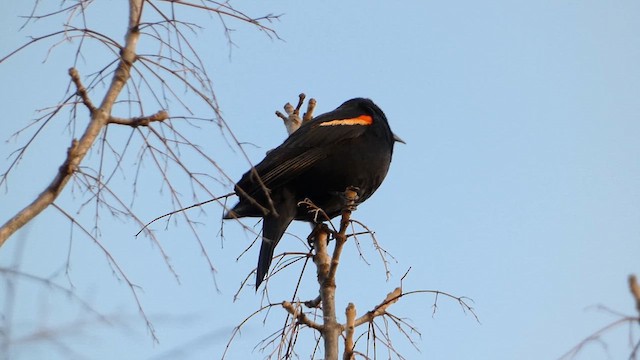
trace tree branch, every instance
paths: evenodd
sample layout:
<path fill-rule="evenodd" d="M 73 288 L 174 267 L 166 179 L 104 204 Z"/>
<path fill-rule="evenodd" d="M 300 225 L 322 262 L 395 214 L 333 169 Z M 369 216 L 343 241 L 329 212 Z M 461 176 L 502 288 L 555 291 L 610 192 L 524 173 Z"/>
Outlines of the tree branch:
<path fill-rule="evenodd" d="M 89 97 L 87 90 L 82 83 L 78 72 L 76 68 L 71 67 L 68 72 L 72 80 L 76 87 L 76 95 L 80 96 L 84 104 L 88 109 L 91 115 L 96 111 L 96 108 Z"/>
<path fill-rule="evenodd" d="M 308 318 L 304 312 L 300 311 L 300 307 L 295 307 L 291 302 L 287 301 L 283 301 L 281 306 L 299 322 L 297 323 L 303 324 L 307 326 L 316 330 L 321 331 L 323 326 L 315 322 Z"/>
<path fill-rule="evenodd" d="M 69 181 L 89 150 L 93 145 L 102 130 L 109 120 L 111 111 L 116 100 L 129 78 L 132 65 L 136 59 L 136 48 L 139 37 L 139 31 L 138 27 L 143 5 L 143 0 L 129 0 L 129 20 L 128 29 L 125 39 L 125 45 L 121 52 L 119 63 L 106 94 L 99 108 L 91 112 L 91 118 L 82 136 L 79 140 L 74 139 L 67 153 L 67 157 L 52 181 L 43 192 L 38 195 L 35 200 L 20 211 L 0 227 L 0 248 L 9 237 L 19 229 L 38 215 L 56 199 Z M 80 82 L 76 72 L 70 70 L 70 75 L 76 86 L 81 85 L 76 91 L 87 107 L 93 106 L 87 95 L 86 91 Z"/>
<path fill-rule="evenodd" d="M 164 109 L 152 115 L 140 117 L 128 118 L 121 118 L 110 116 L 108 122 L 110 124 L 116 124 L 129 126 L 134 127 L 145 126 L 149 126 L 151 122 L 163 121 L 169 119 L 169 114 Z"/>
<path fill-rule="evenodd" d="M 315 248 L 314 261 L 317 267 L 318 281 L 320 288 L 320 296 L 322 304 L 323 320 L 323 325 L 321 331 L 324 343 L 325 360 L 338 360 L 338 341 L 339 335 L 342 331 L 342 327 L 337 321 L 335 307 L 335 288 L 336 290 L 335 278 L 329 277 L 329 270 L 332 262 L 327 250 L 328 239 L 329 231 L 325 225 L 317 225 L 313 235 Z"/>
<path fill-rule="evenodd" d="M 345 311 L 346 319 L 346 325 L 345 344 L 345 348 L 343 356 L 343 360 L 350 360 L 355 359 L 354 354 L 354 337 L 355 327 L 356 309 L 354 303 L 349 303 Z"/>
<path fill-rule="evenodd" d="M 347 201 L 344 209 L 342 212 L 340 231 L 334 234 L 336 238 L 336 243 L 331 257 L 329 256 L 327 247 L 329 234 L 332 233 L 325 225 L 317 225 L 310 237 L 313 238 L 315 247 L 314 262 L 317 267 L 317 272 L 318 282 L 320 286 L 320 297 L 322 305 L 323 319 L 323 324 L 320 331 L 324 340 L 325 359 L 338 359 L 338 341 L 340 334 L 344 331 L 344 326 L 337 322 L 335 300 L 336 283 L 335 278 L 340 256 L 347 239 L 346 232 L 352 211 L 355 210 L 355 202 L 357 199 L 357 188 L 350 187 L 345 190 L 344 195 Z M 303 100 L 302 94 L 300 102 Z"/>
<path fill-rule="evenodd" d="M 398 287 L 392 291 L 393 292 L 388 293 L 384 300 L 372 310 L 367 312 L 367 313 L 359 318 L 354 322 L 354 326 L 359 326 L 365 323 L 369 323 L 373 321 L 375 317 L 380 316 L 385 314 L 388 307 L 394 303 L 398 301 L 399 298 L 403 296 L 401 287 Z"/>
<path fill-rule="evenodd" d="M 343 210 L 340 225 L 340 229 L 336 236 L 336 244 L 335 244 L 328 276 L 335 282 L 335 278 L 342 250 L 347 240 L 346 232 L 349 224 L 352 212 L 355 210 L 355 204 L 358 197 L 357 191 L 359 190 L 358 188 L 349 186 L 345 191 L 344 195 L 346 199 L 346 204 Z"/>

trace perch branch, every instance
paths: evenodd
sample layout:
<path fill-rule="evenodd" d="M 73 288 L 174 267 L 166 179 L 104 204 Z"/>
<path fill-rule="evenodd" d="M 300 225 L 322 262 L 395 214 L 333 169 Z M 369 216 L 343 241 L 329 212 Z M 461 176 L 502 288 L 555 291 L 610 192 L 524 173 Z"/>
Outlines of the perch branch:
<path fill-rule="evenodd" d="M 342 250 L 347 239 L 346 232 L 349 225 L 352 212 L 355 210 L 355 204 L 358 198 L 357 193 L 358 189 L 350 186 L 345 191 L 344 195 L 346 199 L 346 204 L 343 210 L 340 225 L 340 229 L 336 236 L 336 243 L 334 247 L 333 255 L 331 260 L 331 264 L 328 275 L 330 279 L 335 279 L 336 274 Z"/>
<path fill-rule="evenodd" d="M 317 269 L 317 276 L 320 287 L 320 297 L 322 306 L 323 318 L 323 325 L 321 331 L 324 342 L 325 359 L 338 359 L 338 340 L 340 335 L 344 330 L 344 326 L 337 322 L 336 315 L 335 297 L 336 285 L 335 277 L 341 254 L 344 245 L 347 239 L 346 233 L 350 220 L 351 213 L 355 210 L 355 205 L 357 198 L 357 188 L 350 187 L 345 190 L 344 196 L 347 201 L 343 210 L 339 232 L 330 231 L 326 225 L 317 225 L 311 235 L 315 250 L 314 259 Z M 336 243 L 331 257 L 329 256 L 327 247 L 330 234 L 334 234 L 336 238 Z M 350 356 L 353 356 L 352 351 Z"/>
<path fill-rule="evenodd" d="M 318 282 L 320 286 L 320 295 L 322 306 L 323 320 L 323 324 L 321 332 L 324 342 L 325 359 L 337 360 L 338 354 L 338 342 L 339 334 L 343 331 L 342 327 L 337 321 L 335 307 L 335 288 L 336 290 L 335 278 L 329 277 L 329 270 L 331 266 L 331 259 L 327 250 L 329 231 L 325 225 L 320 224 L 315 227 L 313 236 L 315 252 L 313 260 L 317 268 L 317 272 Z"/>

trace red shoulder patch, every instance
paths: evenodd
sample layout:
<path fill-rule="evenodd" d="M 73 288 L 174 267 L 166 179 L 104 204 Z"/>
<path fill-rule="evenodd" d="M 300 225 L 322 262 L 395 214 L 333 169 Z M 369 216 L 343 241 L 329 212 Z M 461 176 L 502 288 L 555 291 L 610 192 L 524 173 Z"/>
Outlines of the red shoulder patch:
<path fill-rule="evenodd" d="M 317 125 L 320 126 L 333 126 L 354 125 L 361 125 L 368 126 L 372 124 L 373 120 L 371 116 L 367 115 L 360 115 L 360 116 L 353 118 L 341 119 L 324 122 Z"/>

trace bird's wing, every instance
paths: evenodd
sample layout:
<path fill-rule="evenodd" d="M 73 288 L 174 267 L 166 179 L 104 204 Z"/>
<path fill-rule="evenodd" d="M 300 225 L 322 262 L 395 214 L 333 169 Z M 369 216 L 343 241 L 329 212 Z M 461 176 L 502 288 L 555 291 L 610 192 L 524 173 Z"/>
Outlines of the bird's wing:
<path fill-rule="evenodd" d="M 311 121 L 303 124 L 298 130 L 289 136 L 280 147 L 290 148 L 303 147 L 316 147 L 329 146 L 340 141 L 357 137 L 365 131 L 367 127 L 373 124 L 373 117 L 359 113 L 338 109 L 331 112 L 318 116 Z"/>
<path fill-rule="evenodd" d="M 267 188 L 274 188 L 303 173 L 319 161 L 327 157 L 329 153 L 327 148 L 340 142 L 360 136 L 373 121 L 369 115 L 355 115 L 342 112 L 334 111 L 318 117 L 302 126 L 287 138 L 283 144 L 269 152 L 265 158 L 254 167 L 263 183 Z M 253 179 L 250 170 L 243 177 L 237 185 L 249 194 L 253 194 L 261 188 Z"/>

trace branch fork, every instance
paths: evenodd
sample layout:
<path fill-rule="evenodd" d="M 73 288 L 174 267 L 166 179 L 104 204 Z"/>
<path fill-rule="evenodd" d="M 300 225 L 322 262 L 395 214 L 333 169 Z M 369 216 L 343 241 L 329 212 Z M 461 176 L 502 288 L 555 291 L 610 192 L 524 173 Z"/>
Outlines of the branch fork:
<path fill-rule="evenodd" d="M 128 31 L 125 37 L 125 44 L 113 77 L 100 106 L 96 107 L 91 100 L 87 90 L 82 83 L 77 69 L 71 68 L 67 71 L 76 88 L 76 93 L 90 112 L 90 119 L 80 139 L 74 139 L 71 146 L 67 152 L 67 157 L 50 183 L 32 202 L 17 213 L 0 227 L 0 248 L 9 237 L 53 203 L 65 187 L 105 126 L 109 123 L 111 111 L 119 95 L 130 77 L 130 71 L 135 57 L 137 44 L 140 34 L 137 30 L 141 15 L 143 0 L 129 1 L 130 6 Z M 148 118 L 150 123 L 152 118 L 158 120 L 169 117 L 166 113 L 160 112 Z M 138 126 L 145 124 L 146 120 L 140 120 Z"/>
<path fill-rule="evenodd" d="M 354 358 L 354 335 L 356 327 L 365 323 L 370 323 L 378 316 L 385 315 L 387 308 L 402 296 L 401 286 L 389 293 L 383 302 L 356 320 L 356 306 L 350 302 L 345 311 L 346 323 L 342 324 L 337 321 L 336 316 L 335 294 L 336 286 L 335 278 L 339 264 L 339 260 L 347 237 L 346 233 L 351 220 L 351 214 L 356 208 L 359 188 L 349 186 L 345 191 L 345 204 L 342 214 L 339 231 L 331 231 L 325 224 L 317 224 L 309 238 L 313 239 L 314 251 L 313 260 L 317 267 L 317 279 L 320 286 L 320 297 L 304 304 L 316 308 L 320 303 L 323 314 L 323 324 L 317 327 L 311 326 L 320 332 L 324 341 L 325 359 L 337 359 L 338 353 L 338 342 L 340 335 L 344 333 L 344 347 L 343 360 L 349 360 Z M 295 312 L 290 308 L 285 307 L 290 314 L 297 318 L 299 322 L 308 325 L 309 320 Z M 332 255 L 330 257 L 327 246 L 331 234 L 336 240 Z"/>

